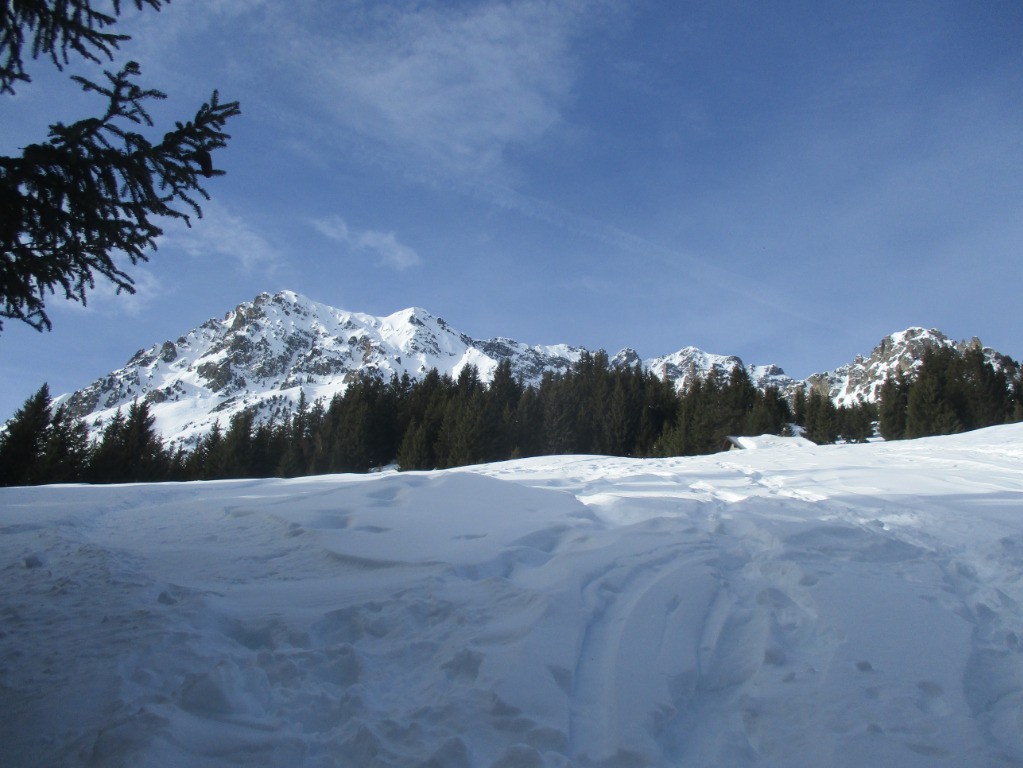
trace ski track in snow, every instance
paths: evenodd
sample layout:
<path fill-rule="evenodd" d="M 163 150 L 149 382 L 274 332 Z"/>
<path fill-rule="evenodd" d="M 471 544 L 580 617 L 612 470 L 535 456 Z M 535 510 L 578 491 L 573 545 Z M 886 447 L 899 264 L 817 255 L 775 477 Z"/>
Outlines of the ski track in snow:
<path fill-rule="evenodd" d="M 442 472 L 135 486 L 0 489 L 0 756 L 10 766 L 602 766 L 1013 766 L 1023 762 L 1023 429 L 1013 425 L 951 438 L 861 446 L 758 449 L 693 459 L 635 460 L 593 457 L 547 457 Z"/>

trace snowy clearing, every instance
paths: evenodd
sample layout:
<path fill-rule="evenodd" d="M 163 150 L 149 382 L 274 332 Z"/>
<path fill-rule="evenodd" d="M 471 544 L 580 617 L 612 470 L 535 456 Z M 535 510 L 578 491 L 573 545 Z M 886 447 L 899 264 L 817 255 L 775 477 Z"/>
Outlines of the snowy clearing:
<path fill-rule="evenodd" d="M 955 436 L 889 444 L 811 447 L 775 441 L 710 457 L 644 460 L 581 456 L 540 458 L 440 472 L 108 487 L 68 486 L 0 490 L 0 753 L 6 766 L 694 766 L 1019 766 L 1023 757 L 1023 424 Z"/>

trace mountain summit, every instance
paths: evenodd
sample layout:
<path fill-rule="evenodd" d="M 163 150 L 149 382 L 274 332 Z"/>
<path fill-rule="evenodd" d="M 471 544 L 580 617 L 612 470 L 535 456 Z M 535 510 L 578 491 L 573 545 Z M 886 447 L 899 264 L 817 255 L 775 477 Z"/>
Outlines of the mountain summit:
<path fill-rule="evenodd" d="M 489 381 L 500 361 L 509 360 L 514 374 L 528 384 L 537 384 L 545 372 L 566 372 L 587 350 L 566 345 L 528 345 L 505 337 L 479 341 L 450 327 L 444 320 L 420 308 L 408 308 L 383 318 L 334 308 L 287 290 L 274 294 L 264 293 L 176 338 L 138 351 L 125 365 L 76 392 L 61 398 L 96 431 L 118 410 L 138 399 L 149 402 L 159 432 L 172 443 L 191 443 L 218 423 L 225 427 L 233 414 L 251 408 L 260 420 L 292 413 L 303 396 L 308 403 L 341 393 L 354 378 L 368 373 L 389 378 L 394 375 L 420 379 L 432 369 L 456 378 L 464 366 L 475 365 L 483 381 Z M 884 338 L 867 361 L 861 357 L 834 372 L 813 375 L 805 382 L 795 381 L 775 365 L 746 365 L 738 357 L 712 354 L 690 346 L 663 357 L 642 360 L 634 350 L 623 349 L 611 358 L 612 365 L 638 365 L 682 387 L 713 370 L 726 376 L 736 364 L 745 367 L 756 387 L 773 385 L 788 393 L 804 383 L 824 390 L 840 404 L 874 398 L 887 373 L 914 367 L 928 344 L 954 344 L 939 332 L 914 328 Z"/>
<path fill-rule="evenodd" d="M 406 374 L 418 380 L 435 367 L 440 373 L 455 376 L 466 366 L 475 365 L 486 382 L 502 359 L 511 359 L 515 373 L 528 382 L 537 382 L 545 371 L 565 371 L 585 350 L 562 345 L 530 346 L 508 339 L 476 340 L 451 328 L 444 320 L 420 308 L 409 308 L 382 318 L 334 308 L 289 291 L 274 294 L 263 293 L 228 312 L 222 319 L 211 319 L 176 339 L 138 351 L 124 366 L 63 399 L 94 427 L 105 422 L 116 410 L 140 398 L 149 402 L 159 430 L 169 440 L 188 442 L 209 430 L 218 420 L 224 427 L 234 413 L 251 407 L 263 418 L 292 411 L 303 395 L 310 402 L 339 393 L 358 375 L 369 373 L 387 377 Z"/>

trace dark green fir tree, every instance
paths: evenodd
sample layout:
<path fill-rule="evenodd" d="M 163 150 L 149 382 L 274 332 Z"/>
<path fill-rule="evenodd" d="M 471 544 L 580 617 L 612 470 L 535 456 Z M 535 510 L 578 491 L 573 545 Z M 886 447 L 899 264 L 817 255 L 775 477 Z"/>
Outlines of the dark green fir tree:
<path fill-rule="evenodd" d="M 0 436 L 0 485 L 6 486 L 39 484 L 46 481 L 44 474 L 44 459 L 51 418 L 51 401 L 48 385 L 44 383 L 23 405 L 7 423 L 5 429 Z"/>

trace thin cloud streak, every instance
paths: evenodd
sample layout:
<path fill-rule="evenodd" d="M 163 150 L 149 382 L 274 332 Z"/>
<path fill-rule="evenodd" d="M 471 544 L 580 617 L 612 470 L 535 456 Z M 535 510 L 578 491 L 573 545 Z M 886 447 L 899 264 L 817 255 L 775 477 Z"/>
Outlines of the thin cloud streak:
<path fill-rule="evenodd" d="M 86 290 L 86 305 L 75 301 L 64 301 L 59 293 L 49 300 L 47 309 L 51 314 L 56 311 L 76 314 L 94 312 L 107 317 L 123 316 L 138 317 L 150 309 L 163 293 L 163 286 L 157 277 L 148 270 L 138 265 L 130 265 L 126 261 L 118 267 L 129 275 L 134 285 L 134 292 L 119 291 L 115 284 L 102 277 L 97 278 L 94 288 Z"/>
<path fill-rule="evenodd" d="M 569 212 L 547 201 L 504 187 L 489 185 L 479 187 L 479 194 L 496 204 L 567 231 L 581 235 L 648 262 L 653 260 L 676 271 L 683 267 L 690 268 L 689 278 L 703 288 L 713 288 L 727 296 L 742 299 L 777 314 L 822 327 L 829 327 L 821 318 L 801 312 L 790 304 L 770 300 L 763 292 L 747 285 L 746 279 L 735 271 L 728 270 L 681 250 L 669 248 L 589 216 Z"/>
<path fill-rule="evenodd" d="M 351 230 L 343 219 L 336 216 L 311 221 L 316 230 L 329 239 L 350 247 L 355 251 L 370 252 L 378 257 L 380 265 L 401 271 L 421 264 L 422 260 L 416 251 L 400 242 L 393 232 L 382 232 L 369 230 L 358 232 Z"/>
<path fill-rule="evenodd" d="M 216 201 L 208 201 L 203 206 L 203 218 L 189 227 L 179 223 L 166 230 L 161 242 L 180 248 L 190 255 L 198 258 L 227 257 L 235 260 L 246 273 L 262 272 L 272 276 L 285 262 L 281 251 L 244 219 Z"/>

